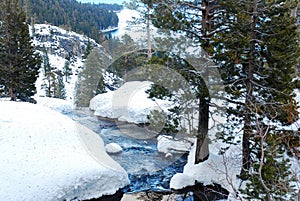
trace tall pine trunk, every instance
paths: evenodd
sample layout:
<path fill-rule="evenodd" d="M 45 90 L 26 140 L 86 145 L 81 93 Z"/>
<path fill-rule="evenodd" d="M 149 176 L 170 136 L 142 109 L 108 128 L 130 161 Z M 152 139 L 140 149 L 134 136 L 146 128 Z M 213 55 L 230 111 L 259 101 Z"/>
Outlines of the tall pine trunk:
<path fill-rule="evenodd" d="M 253 136 L 253 133 L 251 123 L 251 105 L 253 102 L 253 78 L 254 70 L 255 50 L 255 46 L 256 32 L 255 34 L 257 19 L 257 0 L 254 0 L 253 3 L 252 17 L 251 32 L 250 53 L 249 55 L 250 57 L 248 67 L 248 76 L 246 82 L 246 92 L 245 103 L 244 124 L 242 144 L 242 164 L 241 175 L 240 175 L 242 179 L 246 179 L 247 175 L 247 173 L 249 170 L 251 166 L 251 153 L 250 140 Z"/>

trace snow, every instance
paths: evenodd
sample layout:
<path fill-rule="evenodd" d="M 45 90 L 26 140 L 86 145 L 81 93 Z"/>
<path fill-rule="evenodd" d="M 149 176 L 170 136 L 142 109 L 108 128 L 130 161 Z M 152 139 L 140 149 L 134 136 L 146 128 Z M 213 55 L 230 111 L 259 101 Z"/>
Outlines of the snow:
<path fill-rule="evenodd" d="M 217 125 L 225 122 L 227 120 L 220 114 L 216 114 L 209 120 L 209 125 L 212 126 L 214 121 L 216 124 L 215 126 L 210 128 L 208 135 L 210 139 L 209 150 L 209 159 L 199 164 L 195 164 L 195 150 L 196 140 L 190 151 L 187 164 L 184 167 L 183 173 L 178 173 L 173 176 L 170 182 L 170 188 L 175 189 L 181 189 L 187 186 L 183 183 L 184 178 L 189 178 L 191 182 L 195 181 L 208 185 L 216 183 L 219 184 L 230 192 L 228 200 L 236 200 L 237 189 L 243 188 L 245 184 L 235 176 L 240 174 L 242 159 L 241 152 L 242 154 L 241 144 L 231 145 L 224 155 L 219 154 L 221 149 L 227 146 L 221 140 L 217 140 L 215 134 L 218 132 Z"/>
<path fill-rule="evenodd" d="M 43 55 L 44 48 L 46 49 L 48 54 L 49 60 L 51 67 L 57 71 L 62 71 L 64 67 L 67 60 L 66 57 L 71 56 L 70 61 L 70 69 L 72 69 L 72 73 L 67 80 L 63 79 L 65 87 L 66 95 L 66 100 L 72 103 L 74 97 L 75 85 L 77 81 L 77 75 L 84 64 L 81 56 L 89 40 L 94 47 L 102 47 L 92 39 L 88 39 L 88 37 L 79 34 L 74 32 L 65 30 L 61 28 L 47 24 L 34 24 L 35 32 L 35 36 L 32 41 L 34 45 L 40 54 Z M 45 96 L 45 89 L 41 89 L 44 82 L 44 74 L 43 69 L 40 69 L 39 76 L 36 83 L 37 92 L 37 96 Z M 31 26 L 28 30 L 32 30 Z"/>
<path fill-rule="evenodd" d="M 106 145 L 105 148 L 107 153 L 111 154 L 115 154 L 119 153 L 123 151 L 122 147 L 116 143 L 110 143 Z"/>
<path fill-rule="evenodd" d="M 195 154 L 195 142 L 190 151 L 187 164 L 184 167 L 183 173 L 178 173 L 173 176 L 170 182 L 170 188 L 175 189 L 183 189 L 191 184 L 185 183 L 185 179 L 190 180 L 192 183 L 193 180 L 204 184 L 204 185 L 208 185 L 216 183 L 221 185 L 224 188 L 229 191 L 229 195 L 228 200 L 232 201 L 241 200 L 239 196 L 243 194 L 238 190 L 244 189 L 246 185 L 246 181 L 244 182 L 237 178 L 240 173 L 242 161 L 242 150 L 241 143 L 237 143 L 236 145 L 230 145 L 229 149 L 223 155 L 219 154 L 222 148 L 227 147 L 227 145 L 220 140 L 217 140 L 215 135 L 218 131 L 218 124 L 224 123 L 226 119 L 221 115 L 221 114 L 216 115 L 210 119 L 209 125 L 213 125 L 213 118 L 217 124 L 209 130 L 208 136 L 210 137 L 209 152 L 210 152 L 208 160 L 198 164 L 194 164 Z M 295 158 L 290 158 L 291 162 L 291 171 L 297 176 L 299 182 L 300 175 L 300 161 Z M 300 189 L 299 183 L 295 183 L 297 189 Z M 300 101 L 299 97 L 299 93 L 296 98 Z M 239 138 L 235 140 L 240 140 Z"/>
<path fill-rule="evenodd" d="M 112 194 L 129 183 L 127 174 L 123 168 L 106 154 L 103 141 L 99 136 L 83 126 L 76 123 L 67 117 L 57 112 L 41 106 L 27 103 L 22 103 L 6 101 L 0 101 L 0 178 L 1 186 L 0 191 L 1 199 L 10 200 L 69 200 L 75 198 L 79 200 L 97 198 L 103 195 Z"/>
<path fill-rule="evenodd" d="M 174 189 L 182 189 L 189 186 L 194 186 L 195 184 L 195 180 L 194 178 L 189 176 L 186 174 L 180 173 L 175 174 L 172 178 L 172 179 L 170 183 L 171 188 Z"/>
<path fill-rule="evenodd" d="M 73 108 L 73 105 L 68 101 L 61 99 L 55 98 L 43 97 L 39 97 L 37 96 L 33 98 L 37 101 L 37 105 L 40 105 L 51 109 L 63 114 L 66 114 L 71 112 Z"/>
<path fill-rule="evenodd" d="M 241 153 L 241 146 L 231 146 L 224 156 L 218 154 L 222 144 L 217 142 L 213 142 L 210 145 L 210 154 L 208 160 L 198 164 L 194 165 L 195 146 L 193 146 L 188 157 L 188 163 L 185 165 L 183 173 L 178 173 L 173 176 L 170 182 L 170 188 L 175 189 L 181 189 L 185 187 L 190 185 L 183 183 L 184 178 L 188 179 L 188 177 L 190 181 L 197 181 L 207 185 L 215 183 L 219 184 L 230 192 L 232 197 L 228 200 L 234 200 L 235 195 L 234 194 L 236 189 L 240 188 L 241 181 L 235 175 L 239 175 L 241 167 L 241 156 L 237 153 Z"/>
<path fill-rule="evenodd" d="M 167 154 L 169 153 L 176 154 L 176 153 L 179 154 L 183 153 L 191 151 L 190 150 L 193 142 L 188 139 L 184 140 L 185 139 L 181 139 L 177 140 L 170 136 L 160 135 L 159 137 L 158 135 L 157 142 L 158 140 L 157 147 L 159 152 Z"/>
<path fill-rule="evenodd" d="M 154 101 L 148 98 L 147 99 L 148 95 L 145 91 L 150 88 L 152 82 L 146 81 L 133 81 L 131 82 L 127 82 L 115 91 L 110 91 L 106 93 L 100 94 L 93 98 L 90 102 L 90 109 L 93 110 L 95 115 L 97 116 L 114 119 L 127 122 L 139 124 L 140 123 L 147 123 L 148 121 L 147 117 L 150 113 L 150 111 L 156 110 L 163 111 L 167 112 L 167 108 L 169 108 L 171 103 L 161 100 L 156 100 Z"/>

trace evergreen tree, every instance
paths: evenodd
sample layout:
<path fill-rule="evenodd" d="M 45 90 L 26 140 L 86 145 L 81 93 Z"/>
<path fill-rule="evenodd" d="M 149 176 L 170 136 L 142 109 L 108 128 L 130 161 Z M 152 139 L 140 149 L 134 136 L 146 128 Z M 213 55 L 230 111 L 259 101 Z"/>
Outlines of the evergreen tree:
<path fill-rule="evenodd" d="M 239 1 L 227 0 L 222 2 L 227 12 L 223 19 L 227 28 L 215 37 L 215 42 L 216 51 L 214 57 L 215 61 L 220 65 L 220 69 L 221 75 L 225 83 L 229 99 L 235 106 L 228 109 L 228 117 L 229 121 L 225 138 L 228 140 L 235 140 L 238 134 L 232 135 L 235 125 L 242 125 L 243 167 L 241 173 L 241 178 L 246 178 L 252 162 L 251 154 L 255 149 L 256 139 L 255 141 L 256 129 L 253 125 L 257 124 L 255 116 L 259 115 L 259 121 L 266 121 L 284 125 L 294 122 L 297 117 L 295 97 L 293 90 L 297 87 L 293 81 L 295 77 L 295 69 L 299 56 L 299 49 L 297 28 L 295 24 L 296 20 L 290 16 L 290 11 L 296 1 L 286 1 L 282 0 L 270 1 Z"/>
<path fill-rule="evenodd" d="M 44 47 L 43 60 L 43 67 L 44 77 L 42 87 L 45 91 L 45 95 L 48 97 L 53 97 L 54 93 L 55 84 L 56 78 L 55 73 L 54 73 L 50 63 L 48 54 L 45 48 Z"/>
<path fill-rule="evenodd" d="M 295 196 L 295 189 L 291 182 L 296 182 L 296 175 L 290 170 L 291 164 L 289 158 L 285 156 L 286 150 L 284 144 L 284 134 L 277 131 L 265 132 L 265 130 L 257 135 L 256 146 L 252 154 L 255 156 L 253 161 L 251 178 L 249 176 L 249 182 L 246 183 L 246 188 L 241 190 L 246 196 L 245 197 L 249 200 L 260 200 L 264 201 L 283 200 L 290 200 L 289 196 Z"/>
<path fill-rule="evenodd" d="M 157 27 L 186 33 L 186 35 L 197 43 L 206 51 L 211 55 L 213 51 L 212 38 L 217 32 L 221 30 L 223 24 L 220 18 L 223 12 L 218 3 L 220 1 L 212 0 L 193 1 L 185 0 L 161 0 L 158 4 L 154 4 L 154 13 L 155 17 L 153 20 L 153 24 Z M 208 157 L 208 153 L 201 153 L 203 148 L 208 151 L 205 147 L 208 147 L 207 142 L 209 113 L 210 95 L 203 85 L 203 89 L 199 91 L 198 98 L 198 111 L 199 115 L 198 120 L 197 142 L 195 158 L 195 163 L 198 163 L 204 160 Z M 200 75 L 203 66 L 198 69 L 198 66 L 194 66 Z M 200 60 L 194 63 L 202 63 Z M 208 58 L 206 54 L 204 54 Z"/>
<path fill-rule="evenodd" d="M 68 78 L 72 75 L 72 69 L 70 67 L 70 56 L 69 56 L 65 59 L 65 63 L 63 69 L 63 74 L 65 78 L 65 82 L 68 82 Z"/>
<path fill-rule="evenodd" d="M 149 61 L 152 57 L 152 50 L 151 31 L 151 21 L 154 16 L 153 13 L 154 9 L 154 5 L 157 5 L 159 1 L 155 0 L 131 0 L 130 2 L 125 5 L 130 9 L 133 9 L 138 11 L 140 14 L 140 18 L 138 18 L 131 22 L 133 24 L 141 26 L 141 24 L 145 24 L 146 25 L 147 45 L 148 52 L 147 53 L 148 59 Z"/>
<path fill-rule="evenodd" d="M 153 24 L 157 27 L 170 30 L 176 31 L 180 31 L 186 33 L 187 37 L 194 39 L 195 42 L 201 45 L 202 48 L 209 53 L 212 53 L 213 49 L 211 43 L 211 39 L 215 33 L 221 30 L 223 26 L 223 22 L 220 18 L 224 11 L 220 6 L 218 0 L 203 0 L 199 1 L 181 0 L 162 0 L 159 4 L 155 6 L 153 14 L 156 18 L 153 18 Z"/>
<path fill-rule="evenodd" d="M 76 84 L 75 93 L 75 103 L 77 107 L 88 107 L 89 105 L 90 100 L 95 96 L 100 93 L 104 93 L 105 92 L 105 88 L 101 87 L 103 82 L 103 77 L 102 73 L 104 72 L 105 67 L 109 64 L 110 60 L 108 55 L 104 54 L 99 48 L 93 48 L 93 49 L 86 59 L 85 64 L 82 70 L 78 75 L 78 80 Z M 104 91 L 98 91 L 97 86 L 103 90 Z"/>
<path fill-rule="evenodd" d="M 15 101 L 19 99 L 23 101 L 28 101 L 33 102 L 35 101 L 31 98 L 36 92 L 35 84 L 40 66 L 40 58 L 33 48 L 29 34 L 29 27 L 26 21 L 26 15 L 24 11 L 18 7 L 18 0 L 5 0 L 1 3 L 0 20 L 1 21 L 0 34 L 0 85 L 4 86 L 3 89 L 3 93 L 11 98 L 11 100 Z"/>
<path fill-rule="evenodd" d="M 65 85 L 63 81 L 63 76 L 61 71 L 57 71 L 59 72 L 56 72 L 57 85 L 57 89 L 55 94 L 54 95 L 55 98 L 64 99 L 65 101 L 66 97 L 66 94 Z"/>
<path fill-rule="evenodd" d="M 92 50 L 93 48 L 90 40 L 88 37 L 88 42 L 85 50 L 83 56 L 82 54 L 82 59 L 87 59 L 88 56 Z"/>

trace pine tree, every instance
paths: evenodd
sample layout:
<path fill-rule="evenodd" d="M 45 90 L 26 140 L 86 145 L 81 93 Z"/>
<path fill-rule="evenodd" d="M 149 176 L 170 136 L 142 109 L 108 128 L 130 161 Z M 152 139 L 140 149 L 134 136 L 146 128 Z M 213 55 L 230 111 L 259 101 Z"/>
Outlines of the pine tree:
<path fill-rule="evenodd" d="M 68 82 L 68 78 L 72 75 L 72 69 L 70 67 L 70 56 L 68 56 L 67 58 L 66 56 L 65 63 L 63 69 L 63 74 L 65 78 L 65 82 Z"/>
<path fill-rule="evenodd" d="M 131 22 L 133 24 L 138 25 L 145 24 L 146 26 L 147 46 L 147 47 L 148 53 L 147 51 L 148 60 L 151 60 L 152 56 L 152 50 L 151 31 L 151 22 L 154 15 L 153 16 L 154 7 L 155 3 L 157 5 L 159 1 L 155 0 L 131 0 L 130 2 L 125 5 L 130 9 L 132 9 L 137 10 L 140 14 L 140 18 L 138 18 Z"/>
<path fill-rule="evenodd" d="M 102 74 L 105 68 L 106 68 L 110 61 L 109 57 L 102 52 L 99 48 L 93 48 L 93 49 L 86 59 L 85 64 L 82 70 L 78 75 L 78 80 L 76 84 L 75 91 L 75 103 L 77 107 L 88 107 L 91 99 L 98 94 L 102 93 L 106 91 L 99 91 L 97 87 L 98 86 L 101 88 L 103 81 L 103 76 Z"/>
<path fill-rule="evenodd" d="M 186 33 L 186 36 L 193 39 L 197 43 L 206 51 L 211 54 L 213 50 L 211 43 L 211 39 L 215 33 L 222 29 L 223 23 L 220 18 L 224 11 L 219 5 L 219 1 L 215 0 L 203 0 L 199 1 L 181 0 L 162 0 L 154 9 L 155 18 L 153 19 L 153 23 L 156 27 L 176 31 L 180 31 Z"/>
<path fill-rule="evenodd" d="M 0 22 L 1 20 L 0 35 L 0 81 L 0 85 L 4 86 L 3 93 L 11 98 L 11 100 L 15 101 L 19 99 L 23 101 L 27 101 L 34 102 L 34 100 L 30 97 L 35 94 L 36 91 L 35 84 L 40 66 L 40 58 L 33 48 L 29 34 L 29 27 L 26 21 L 26 15 L 24 11 L 18 7 L 18 0 L 5 0 L 1 3 Z"/>
<path fill-rule="evenodd" d="M 42 87 L 45 91 L 45 95 L 48 97 L 54 97 L 54 94 L 55 90 L 54 90 L 56 82 L 56 77 L 55 73 L 54 73 L 50 63 L 48 54 L 45 48 L 44 47 L 43 54 L 43 67 L 44 77 Z"/>
<path fill-rule="evenodd" d="M 65 101 L 66 97 L 66 94 L 65 85 L 63 81 L 63 77 L 61 71 L 57 71 L 59 72 L 56 72 L 57 85 L 57 89 L 55 94 L 54 96 L 55 98 L 64 99 Z"/>
<path fill-rule="evenodd" d="M 201 47 L 211 55 L 213 51 L 212 38 L 218 31 L 220 31 L 223 24 L 220 18 L 223 12 L 218 3 L 220 1 L 212 0 L 193 1 L 185 0 L 178 1 L 176 0 L 162 0 L 156 6 L 154 3 L 154 13 L 155 17 L 153 20 L 153 24 L 157 27 L 186 33 L 186 36 L 192 39 Z M 199 112 L 198 122 L 197 141 L 195 159 L 196 164 L 208 158 L 208 147 L 207 142 L 209 113 L 210 95 L 205 86 L 199 86 L 199 88 L 203 87 L 197 95 L 198 99 L 198 114 Z M 201 70 L 197 65 L 195 70 L 198 70 L 198 74 L 201 74 Z M 206 153 L 202 153 L 204 148 Z M 200 60 L 197 62 L 203 64 Z M 206 57 L 209 57 L 205 54 Z"/>
<path fill-rule="evenodd" d="M 93 47 L 89 38 L 88 37 L 88 42 L 85 50 L 83 56 L 82 54 L 82 59 L 87 59 L 88 55 L 89 55 L 93 48 Z"/>
<path fill-rule="evenodd" d="M 283 133 L 277 131 L 273 131 L 265 133 L 260 133 L 255 145 L 255 149 L 253 149 L 253 153 L 255 156 L 253 159 L 252 172 L 251 177 L 250 176 L 245 188 L 240 191 L 245 194 L 247 199 L 251 200 L 255 199 L 256 200 L 268 201 L 279 200 L 288 200 L 289 196 L 293 196 L 295 189 L 291 182 L 297 182 L 296 177 L 290 169 L 291 165 L 289 158 L 285 156 L 286 150 L 284 144 L 284 140 Z"/>
<path fill-rule="evenodd" d="M 229 101 L 236 105 L 233 107 L 229 108 L 228 115 L 229 122 L 227 132 L 231 134 L 234 129 L 235 125 L 242 125 L 243 166 L 240 177 L 245 178 L 251 166 L 252 161 L 251 154 L 254 148 L 256 129 L 252 126 L 256 124 L 255 116 L 258 115 L 260 121 L 267 119 L 269 122 L 287 124 L 292 123 L 296 119 L 288 120 L 288 115 L 295 112 L 295 107 L 288 111 L 289 105 L 296 105 L 293 92 L 296 86 L 293 80 L 295 77 L 295 68 L 299 55 L 299 49 L 297 28 L 295 24 L 296 20 L 290 16 L 290 10 L 295 2 L 279 0 L 268 2 L 256 0 L 252 2 L 226 0 L 222 3 L 228 14 L 224 15 L 224 22 L 226 23 L 227 29 L 216 36 L 215 41 L 216 52 L 214 56 L 216 62 L 220 64 L 220 71 L 226 86 L 226 91 L 229 96 Z M 227 140 L 233 140 L 238 136 L 226 135 Z"/>

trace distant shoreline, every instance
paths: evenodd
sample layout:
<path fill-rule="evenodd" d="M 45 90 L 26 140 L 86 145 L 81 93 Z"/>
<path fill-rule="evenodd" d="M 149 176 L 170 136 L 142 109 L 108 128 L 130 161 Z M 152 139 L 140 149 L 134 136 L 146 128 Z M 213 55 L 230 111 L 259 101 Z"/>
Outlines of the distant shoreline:
<path fill-rule="evenodd" d="M 118 31 L 119 27 L 112 27 L 107 29 L 101 30 L 99 31 L 106 34 L 111 33 L 117 31 Z"/>

